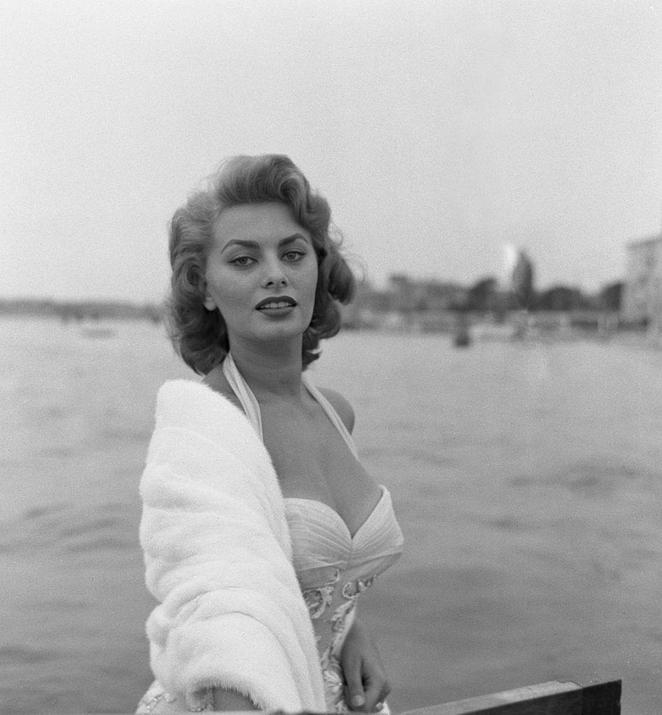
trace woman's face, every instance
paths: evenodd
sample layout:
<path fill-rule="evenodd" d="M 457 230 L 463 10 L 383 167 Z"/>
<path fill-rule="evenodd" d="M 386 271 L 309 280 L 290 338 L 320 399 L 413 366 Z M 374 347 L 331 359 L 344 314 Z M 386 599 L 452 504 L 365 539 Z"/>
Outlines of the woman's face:
<path fill-rule="evenodd" d="M 301 336 L 310 323 L 313 312 L 318 273 L 317 258 L 309 232 L 297 223 L 286 205 L 278 202 L 239 205 L 224 210 L 215 224 L 212 243 L 207 259 L 205 306 L 208 310 L 218 309 L 225 322 L 231 347 L 237 340 L 252 341 L 279 340 Z"/>

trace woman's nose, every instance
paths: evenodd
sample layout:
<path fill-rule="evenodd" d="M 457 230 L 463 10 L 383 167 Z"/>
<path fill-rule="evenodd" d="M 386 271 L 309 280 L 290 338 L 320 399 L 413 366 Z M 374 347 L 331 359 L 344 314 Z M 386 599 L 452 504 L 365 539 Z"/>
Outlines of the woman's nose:
<path fill-rule="evenodd" d="M 279 278 L 267 278 L 264 283 L 264 287 L 274 287 L 276 286 L 281 287 L 285 287 L 287 284 L 287 280 L 283 277 Z"/>
<path fill-rule="evenodd" d="M 283 287 L 287 285 L 288 281 L 280 262 L 270 262 L 266 265 L 263 280 L 263 287 Z"/>

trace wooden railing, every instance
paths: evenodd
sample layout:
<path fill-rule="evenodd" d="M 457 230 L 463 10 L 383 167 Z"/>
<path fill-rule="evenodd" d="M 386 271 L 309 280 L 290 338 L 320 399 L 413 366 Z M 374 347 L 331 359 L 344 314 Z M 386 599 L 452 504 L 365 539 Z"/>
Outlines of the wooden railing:
<path fill-rule="evenodd" d="M 594 683 L 583 686 L 573 682 L 553 681 L 488 695 L 480 696 L 444 704 L 435 705 L 408 711 L 401 715 L 587 715 L 620 715 L 621 680 Z"/>

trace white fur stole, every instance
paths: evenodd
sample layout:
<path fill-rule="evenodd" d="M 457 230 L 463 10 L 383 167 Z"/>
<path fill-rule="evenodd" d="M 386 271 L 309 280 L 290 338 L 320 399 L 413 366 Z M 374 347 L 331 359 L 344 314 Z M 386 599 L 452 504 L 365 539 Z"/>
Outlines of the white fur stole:
<path fill-rule="evenodd" d="M 325 711 L 324 690 L 312 626 L 291 561 L 291 548 L 282 495 L 269 455 L 245 415 L 227 399 L 203 384 L 187 380 L 172 380 L 162 386 L 157 397 L 156 422 L 140 487 L 143 504 L 140 538 L 144 552 L 147 587 L 160 603 L 147 618 L 151 665 L 156 678 L 168 692 L 191 695 L 207 687 L 231 688 L 249 697 L 261 709 Z"/>

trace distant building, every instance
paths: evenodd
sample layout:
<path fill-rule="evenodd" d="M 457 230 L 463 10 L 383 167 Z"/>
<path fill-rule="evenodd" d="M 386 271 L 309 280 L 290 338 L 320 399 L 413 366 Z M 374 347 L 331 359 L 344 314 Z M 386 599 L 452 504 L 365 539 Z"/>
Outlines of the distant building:
<path fill-rule="evenodd" d="M 630 242 L 627 246 L 626 273 L 625 277 L 621 310 L 623 319 L 629 322 L 646 322 L 653 330 L 662 331 L 662 234 Z"/>

